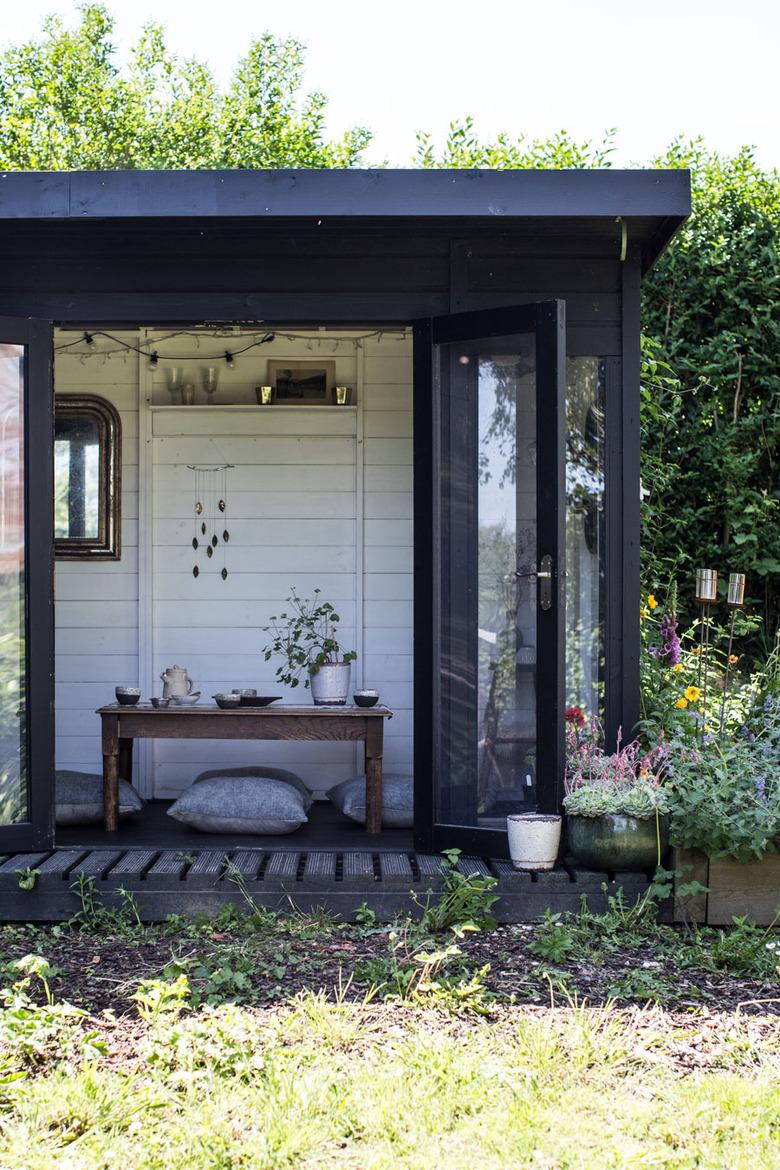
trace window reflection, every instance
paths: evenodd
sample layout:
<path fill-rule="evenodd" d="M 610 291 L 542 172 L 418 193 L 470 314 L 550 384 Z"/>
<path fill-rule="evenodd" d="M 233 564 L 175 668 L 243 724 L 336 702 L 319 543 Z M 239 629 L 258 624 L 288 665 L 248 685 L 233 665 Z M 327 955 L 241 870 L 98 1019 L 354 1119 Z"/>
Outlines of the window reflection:
<path fill-rule="evenodd" d="M 24 350 L 22 346 L 0 345 L 0 824 L 12 824 L 28 819 L 24 703 L 26 680 L 25 661 L 24 556 Z"/>
<path fill-rule="evenodd" d="M 604 362 L 596 357 L 574 357 L 567 361 L 566 411 L 567 417 L 566 485 L 566 705 L 580 706 L 589 718 L 593 716 L 603 719 L 604 689 L 604 462 Z"/>

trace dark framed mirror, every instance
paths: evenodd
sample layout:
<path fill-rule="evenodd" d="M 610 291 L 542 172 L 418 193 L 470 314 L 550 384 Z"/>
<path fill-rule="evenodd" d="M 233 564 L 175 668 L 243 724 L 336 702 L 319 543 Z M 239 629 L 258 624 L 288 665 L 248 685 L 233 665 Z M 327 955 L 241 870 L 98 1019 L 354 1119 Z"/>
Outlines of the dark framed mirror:
<path fill-rule="evenodd" d="M 54 472 L 54 515 L 55 557 L 62 560 L 91 559 L 120 560 L 121 504 L 121 422 L 115 407 L 105 399 L 90 395 L 56 395 L 55 400 Z"/>

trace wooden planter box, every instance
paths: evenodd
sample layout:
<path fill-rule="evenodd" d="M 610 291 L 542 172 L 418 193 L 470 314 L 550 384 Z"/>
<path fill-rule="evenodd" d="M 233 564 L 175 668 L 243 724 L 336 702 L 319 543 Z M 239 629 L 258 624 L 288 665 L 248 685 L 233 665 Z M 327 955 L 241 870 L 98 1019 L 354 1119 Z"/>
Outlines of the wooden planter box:
<path fill-rule="evenodd" d="M 713 925 L 729 925 L 734 917 L 748 917 L 758 925 L 770 925 L 780 912 L 780 853 L 769 854 L 758 862 L 743 865 L 730 858 L 709 859 L 698 850 L 678 850 L 673 853 L 672 867 L 676 869 L 687 867 L 679 880 L 683 884 L 695 879 L 709 888 L 707 893 L 675 901 L 675 921 L 691 921 Z"/>

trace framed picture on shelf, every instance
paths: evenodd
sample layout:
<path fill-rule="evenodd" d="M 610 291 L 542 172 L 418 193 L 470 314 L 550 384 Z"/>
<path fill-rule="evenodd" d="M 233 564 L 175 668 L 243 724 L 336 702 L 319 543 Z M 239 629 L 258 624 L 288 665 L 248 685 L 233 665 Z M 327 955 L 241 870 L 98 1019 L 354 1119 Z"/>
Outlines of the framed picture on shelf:
<path fill-rule="evenodd" d="M 274 401 L 281 404 L 294 405 L 332 405 L 334 401 L 333 393 L 336 376 L 335 368 L 336 364 L 334 360 L 307 361 L 268 360 L 267 381 L 274 389 Z"/>

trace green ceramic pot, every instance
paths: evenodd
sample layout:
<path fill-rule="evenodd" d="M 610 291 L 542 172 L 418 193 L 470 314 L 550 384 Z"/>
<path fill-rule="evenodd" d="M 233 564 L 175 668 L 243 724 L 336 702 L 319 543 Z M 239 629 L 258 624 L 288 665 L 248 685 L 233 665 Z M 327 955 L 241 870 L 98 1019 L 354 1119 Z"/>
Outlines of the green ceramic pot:
<path fill-rule="evenodd" d="M 596 817 L 567 815 L 568 852 L 584 867 L 604 871 L 653 871 L 658 863 L 658 848 L 655 816 L 644 819 L 618 814 L 606 814 Z M 662 863 L 668 847 L 668 820 L 663 815 L 660 819 L 661 857 Z"/>

